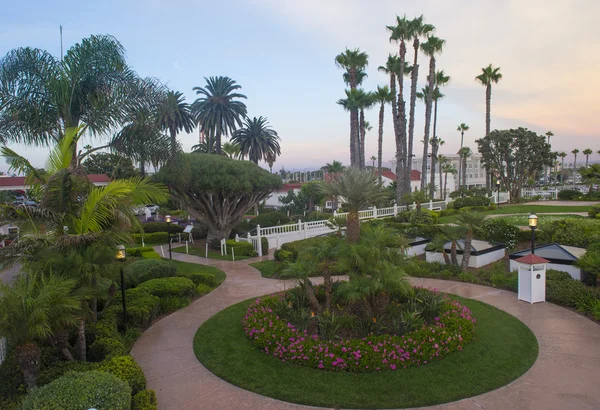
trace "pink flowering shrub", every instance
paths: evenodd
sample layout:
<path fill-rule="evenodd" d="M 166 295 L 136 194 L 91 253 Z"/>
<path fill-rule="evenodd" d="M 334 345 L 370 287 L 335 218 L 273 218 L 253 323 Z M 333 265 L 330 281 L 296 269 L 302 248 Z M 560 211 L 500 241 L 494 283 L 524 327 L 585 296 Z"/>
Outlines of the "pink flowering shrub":
<path fill-rule="evenodd" d="M 256 299 L 249 307 L 242 321 L 245 332 L 255 345 L 268 354 L 278 358 L 282 361 L 325 370 L 360 372 L 394 370 L 426 364 L 431 361 L 440 359 L 453 352 L 462 350 L 465 344 L 473 338 L 475 320 L 469 308 L 445 296 L 444 303 L 438 315 L 432 321 L 418 329 L 401 336 L 388 334 L 380 335 L 371 334 L 365 338 L 324 340 L 317 335 L 300 330 L 286 320 L 276 315 L 274 309 L 279 301 L 276 296 L 268 296 L 261 299 Z"/>

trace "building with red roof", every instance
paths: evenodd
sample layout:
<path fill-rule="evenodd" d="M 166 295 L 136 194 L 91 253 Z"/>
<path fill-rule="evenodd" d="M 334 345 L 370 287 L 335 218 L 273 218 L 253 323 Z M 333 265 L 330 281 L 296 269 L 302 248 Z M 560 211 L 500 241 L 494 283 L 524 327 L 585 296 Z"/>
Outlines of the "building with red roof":
<path fill-rule="evenodd" d="M 25 177 L 21 176 L 0 176 L 0 191 L 26 191 L 30 187 L 25 185 Z M 106 186 L 110 182 L 110 178 L 104 174 L 90 174 L 86 176 L 94 185 L 99 186 Z"/>

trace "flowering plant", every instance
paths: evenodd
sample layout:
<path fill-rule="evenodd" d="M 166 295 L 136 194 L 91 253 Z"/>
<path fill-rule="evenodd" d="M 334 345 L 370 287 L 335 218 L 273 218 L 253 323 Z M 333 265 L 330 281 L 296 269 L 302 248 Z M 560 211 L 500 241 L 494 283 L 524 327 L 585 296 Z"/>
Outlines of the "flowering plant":
<path fill-rule="evenodd" d="M 375 335 L 371 334 L 362 338 L 341 338 L 326 340 L 316 334 L 310 334 L 308 330 L 301 330 L 288 321 L 278 316 L 275 312 L 279 300 L 277 296 L 271 295 L 254 301 L 249 307 L 242 321 L 245 332 L 255 345 L 265 352 L 283 361 L 310 367 L 335 371 L 365 372 L 372 371 L 397 370 L 409 367 L 422 365 L 462 349 L 473 337 L 476 321 L 468 307 L 444 295 L 444 302 L 437 316 L 421 327 L 401 336 L 390 334 Z"/>

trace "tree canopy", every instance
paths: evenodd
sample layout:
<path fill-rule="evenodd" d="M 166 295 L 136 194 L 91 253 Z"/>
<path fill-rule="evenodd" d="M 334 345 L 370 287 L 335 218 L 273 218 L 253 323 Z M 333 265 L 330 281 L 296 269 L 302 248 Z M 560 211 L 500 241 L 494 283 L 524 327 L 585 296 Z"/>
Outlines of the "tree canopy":
<path fill-rule="evenodd" d="M 282 182 L 279 176 L 271 174 L 251 162 L 234 160 L 224 156 L 195 153 L 182 154 L 177 163 L 169 163 L 156 175 L 157 179 L 167 185 L 172 195 L 184 205 L 190 214 L 207 225 L 208 229 L 208 240 L 219 240 L 229 237 L 232 229 L 241 222 L 245 213 L 261 201 L 267 198 L 270 193 L 281 186 Z"/>
<path fill-rule="evenodd" d="M 87 174 L 105 174 L 114 179 L 125 179 L 133 177 L 137 175 L 136 171 L 131 160 L 120 155 L 112 153 L 98 153 L 96 154 L 91 154 L 82 165 Z"/>

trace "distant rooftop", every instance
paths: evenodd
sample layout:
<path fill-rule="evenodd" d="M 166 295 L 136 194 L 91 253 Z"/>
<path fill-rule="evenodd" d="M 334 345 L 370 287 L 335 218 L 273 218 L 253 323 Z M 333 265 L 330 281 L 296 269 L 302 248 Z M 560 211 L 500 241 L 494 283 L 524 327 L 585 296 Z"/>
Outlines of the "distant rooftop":
<path fill-rule="evenodd" d="M 554 263 L 569 264 L 573 264 L 586 253 L 586 249 L 575 247 L 562 245 L 555 243 L 551 244 L 545 245 L 535 247 L 535 255 L 542 257 Z M 531 248 L 510 254 L 510 259 L 518 259 L 524 256 L 531 254 Z"/>

